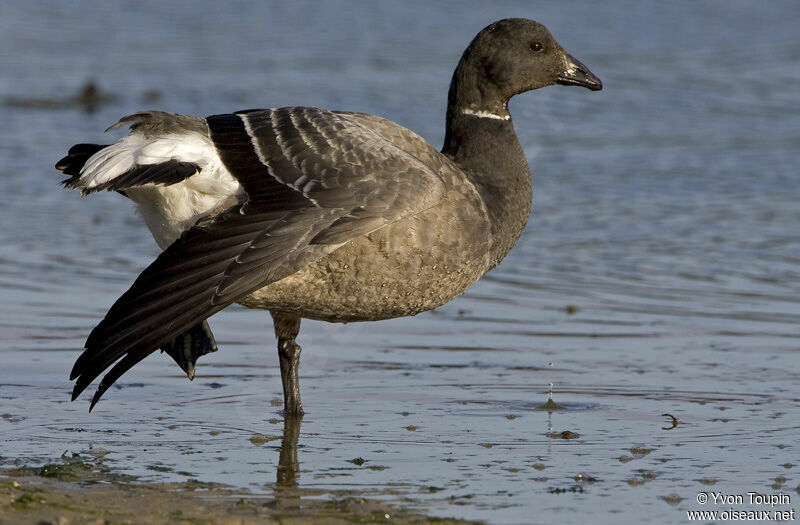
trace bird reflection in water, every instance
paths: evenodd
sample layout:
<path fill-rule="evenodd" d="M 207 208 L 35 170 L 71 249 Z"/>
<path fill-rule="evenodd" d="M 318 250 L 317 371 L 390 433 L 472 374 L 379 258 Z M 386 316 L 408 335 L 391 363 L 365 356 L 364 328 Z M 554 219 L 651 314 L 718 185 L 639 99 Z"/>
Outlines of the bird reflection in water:
<path fill-rule="evenodd" d="M 303 415 L 291 417 L 287 416 L 284 420 L 284 427 L 277 470 L 277 475 L 274 493 L 277 508 L 285 510 L 292 509 L 299 509 L 301 505 L 301 498 L 297 480 L 299 472 L 299 464 L 297 454 L 297 447 Z"/>

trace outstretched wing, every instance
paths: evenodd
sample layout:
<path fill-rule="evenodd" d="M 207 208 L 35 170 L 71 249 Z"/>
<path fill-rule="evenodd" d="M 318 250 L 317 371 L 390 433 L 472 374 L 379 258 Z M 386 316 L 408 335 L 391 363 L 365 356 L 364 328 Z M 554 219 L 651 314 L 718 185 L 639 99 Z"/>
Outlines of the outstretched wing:
<path fill-rule="evenodd" d="M 436 205 L 444 194 L 444 184 L 436 169 L 347 114 L 312 108 L 282 108 L 213 116 L 206 119 L 211 141 L 224 167 L 243 186 L 247 200 L 187 230 L 142 273 L 89 336 L 84 353 L 78 358 L 70 377 L 75 380 L 73 400 L 108 367 L 114 365 L 102 381 L 92 401 L 92 407 L 117 378 L 149 354 L 233 302 L 262 287 L 290 275 L 350 240 Z"/>

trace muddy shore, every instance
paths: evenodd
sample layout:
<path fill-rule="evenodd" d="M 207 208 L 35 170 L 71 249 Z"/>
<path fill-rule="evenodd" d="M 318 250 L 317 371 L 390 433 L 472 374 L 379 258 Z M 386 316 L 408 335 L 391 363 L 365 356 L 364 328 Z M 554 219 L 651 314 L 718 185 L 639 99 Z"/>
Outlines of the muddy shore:
<path fill-rule="evenodd" d="M 221 485 L 191 481 L 180 483 L 141 483 L 135 477 L 114 473 L 99 463 L 77 456 L 35 467 L 26 466 L 0 471 L 0 524 L 47 524 L 60 525 L 83 524 L 171 524 L 175 523 L 236 525 L 259 524 L 341 524 L 364 523 L 421 524 L 466 524 L 471 522 L 427 517 L 403 509 L 400 505 L 365 499 L 353 492 L 343 492 L 332 499 L 322 499 L 318 492 L 296 488 L 277 490 L 273 496 L 255 496 Z"/>

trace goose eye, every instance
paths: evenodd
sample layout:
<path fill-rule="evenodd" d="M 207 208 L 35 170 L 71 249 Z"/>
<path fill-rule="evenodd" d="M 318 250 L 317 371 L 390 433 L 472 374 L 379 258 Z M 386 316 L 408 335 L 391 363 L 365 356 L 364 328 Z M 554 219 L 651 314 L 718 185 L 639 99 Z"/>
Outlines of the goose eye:
<path fill-rule="evenodd" d="M 543 50 L 543 46 L 541 42 L 535 41 L 530 43 L 530 47 L 531 51 L 538 52 L 542 51 Z"/>

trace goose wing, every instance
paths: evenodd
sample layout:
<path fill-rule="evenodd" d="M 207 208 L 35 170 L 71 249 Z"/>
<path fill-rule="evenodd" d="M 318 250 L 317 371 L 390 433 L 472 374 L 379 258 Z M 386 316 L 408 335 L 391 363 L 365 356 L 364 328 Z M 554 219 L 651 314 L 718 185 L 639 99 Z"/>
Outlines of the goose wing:
<path fill-rule="evenodd" d="M 222 164 L 243 187 L 247 199 L 210 218 L 202 219 L 171 244 L 134 282 L 91 333 L 70 375 L 74 379 L 73 400 L 96 378 L 113 365 L 99 385 L 91 407 L 122 374 L 151 353 L 231 303 L 264 286 L 289 275 L 353 239 L 436 205 L 442 198 L 446 186 L 435 168 L 345 113 L 336 113 L 315 108 L 278 108 L 207 117 L 208 135 Z"/>

